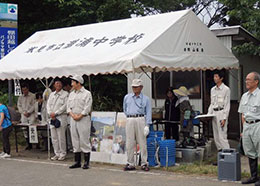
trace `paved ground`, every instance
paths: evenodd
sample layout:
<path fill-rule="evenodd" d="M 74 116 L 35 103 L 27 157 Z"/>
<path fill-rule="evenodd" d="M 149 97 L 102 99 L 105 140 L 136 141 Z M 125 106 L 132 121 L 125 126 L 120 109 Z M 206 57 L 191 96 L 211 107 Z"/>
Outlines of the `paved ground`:
<path fill-rule="evenodd" d="M 200 176 L 190 176 L 153 170 L 147 173 L 140 170 L 132 172 L 125 172 L 121 169 L 117 167 L 104 165 L 97 165 L 99 164 L 92 165 L 90 169 L 86 170 L 80 169 L 82 168 L 72 170 L 67 167 L 71 164 L 68 162 L 53 162 L 46 160 L 33 160 L 19 157 L 21 158 L 0 159 L 0 185 L 4 186 L 74 186 L 78 185 L 81 186 L 85 185 L 92 186 L 99 186 L 103 185 L 106 186 L 114 185 L 127 186 L 135 185 L 148 186 L 156 186 L 160 185 L 163 186 L 189 186 L 193 185 L 204 186 L 229 186 L 240 185 L 240 182 L 222 182 L 217 180 L 216 178 Z"/>
<path fill-rule="evenodd" d="M 48 160 L 48 153 L 37 149 L 33 149 L 25 152 L 24 147 L 19 147 L 19 151 L 17 154 L 13 148 L 12 151 L 12 158 L 8 159 L 0 159 L 0 186 L 50 186 L 68 186 L 79 185 L 81 186 L 86 185 L 90 186 L 109 185 L 124 185 L 128 186 L 132 185 L 151 186 L 166 186 L 170 185 L 183 186 L 197 185 L 202 186 L 217 186 L 226 185 L 230 186 L 235 185 L 240 185 L 240 182 L 230 182 L 218 181 L 216 176 L 211 177 L 209 176 L 202 176 L 179 174 L 153 169 L 149 173 L 139 170 L 132 172 L 126 172 L 122 171 L 123 166 L 115 165 L 108 165 L 91 163 L 91 169 L 87 170 L 79 169 L 71 170 L 67 167 L 73 163 L 73 153 L 69 153 L 66 160 L 63 162 L 55 162 Z M 248 162 L 246 157 L 241 157 L 241 168 L 242 172 L 249 172 Z M 236 147 L 237 143 L 231 143 L 231 147 Z"/>

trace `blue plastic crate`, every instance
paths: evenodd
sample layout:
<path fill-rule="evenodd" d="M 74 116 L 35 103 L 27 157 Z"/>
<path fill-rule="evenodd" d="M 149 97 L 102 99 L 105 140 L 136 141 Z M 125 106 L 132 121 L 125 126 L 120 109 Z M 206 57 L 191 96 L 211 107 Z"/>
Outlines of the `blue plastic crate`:
<path fill-rule="evenodd" d="M 149 167 L 150 165 L 152 167 L 157 165 L 156 157 L 154 156 L 148 156 Z"/>
<path fill-rule="evenodd" d="M 174 166 L 175 164 L 175 156 L 171 156 L 173 157 L 168 157 L 168 166 Z M 160 157 L 160 162 L 161 166 L 166 166 L 166 157 Z"/>

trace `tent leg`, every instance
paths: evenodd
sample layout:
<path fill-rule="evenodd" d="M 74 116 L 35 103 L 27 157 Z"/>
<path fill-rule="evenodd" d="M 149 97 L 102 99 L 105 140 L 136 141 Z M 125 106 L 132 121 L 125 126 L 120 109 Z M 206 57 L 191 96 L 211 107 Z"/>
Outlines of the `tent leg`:
<path fill-rule="evenodd" d="M 89 74 L 88 78 L 89 84 L 89 91 L 92 92 L 91 82 L 91 78 Z"/>
<path fill-rule="evenodd" d="M 48 160 L 50 160 L 50 155 L 51 157 L 50 152 L 50 128 L 49 124 L 50 120 L 49 122 L 47 118 L 48 118 L 48 113 L 46 112 L 47 126 L 47 136 L 48 150 Z M 45 87 L 48 88 L 49 88 L 48 81 L 47 77 L 46 79 L 45 77 Z"/>
<path fill-rule="evenodd" d="M 12 80 L 8 80 L 8 104 L 9 106 L 13 106 L 12 93 Z"/>
<path fill-rule="evenodd" d="M 155 73 L 155 69 L 153 69 L 153 74 L 154 72 L 153 79 L 153 86 L 154 84 L 153 88 L 154 96 L 155 103 L 155 107 L 157 107 L 157 93 L 156 89 L 157 91 L 156 84 L 156 80 Z"/>
<path fill-rule="evenodd" d="M 241 91 L 242 89 L 241 84 L 242 76 L 241 78 L 242 72 L 241 66 L 239 66 L 239 68 L 237 72 L 238 72 L 238 102 L 240 102 L 241 96 Z M 239 127 L 240 135 L 242 132 L 242 128 L 243 130 L 242 125 L 242 117 L 240 113 L 239 116 L 239 124 L 240 122 Z"/>

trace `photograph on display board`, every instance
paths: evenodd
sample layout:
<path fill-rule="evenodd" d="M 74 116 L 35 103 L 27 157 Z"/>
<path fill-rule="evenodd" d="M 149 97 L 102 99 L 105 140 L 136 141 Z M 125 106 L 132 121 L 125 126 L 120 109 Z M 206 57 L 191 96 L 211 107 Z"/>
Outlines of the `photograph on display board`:
<path fill-rule="evenodd" d="M 124 154 L 126 151 L 126 118 L 125 114 L 122 112 L 120 112 L 117 114 L 117 118 L 114 132 L 113 153 L 117 153 Z"/>
<path fill-rule="evenodd" d="M 92 151 L 103 152 L 112 152 L 113 141 L 114 137 L 114 130 L 116 118 L 116 112 L 92 112 L 91 117 L 91 121 L 95 130 L 95 133 L 91 135 L 91 137 Z"/>
<path fill-rule="evenodd" d="M 18 6 L 15 4 L 4 3 L 0 3 L 0 27 L 15 28 L 17 28 L 18 23 L 17 25 Z"/>

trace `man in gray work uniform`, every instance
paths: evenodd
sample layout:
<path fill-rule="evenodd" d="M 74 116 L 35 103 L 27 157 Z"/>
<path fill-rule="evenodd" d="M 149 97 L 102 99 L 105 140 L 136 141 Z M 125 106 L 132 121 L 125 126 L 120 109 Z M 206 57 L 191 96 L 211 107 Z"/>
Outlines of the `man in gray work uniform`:
<path fill-rule="evenodd" d="M 76 75 L 71 78 L 72 82 L 71 83 L 73 90 L 70 94 L 68 99 L 67 106 L 67 112 L 71 118 L 70 122 L 71 128 L 71 134 L 72 140 L 73 150 L 75 157 L 75 163 L 69 168 L 77 168 L 81 167 L 81 151 L 84 155 L 85 162 L 82 168 L 87 169 L 89 168 L 90 154 L 91 149 L 90 140 L 90 134 L 91 122 L 90 115 L 92 104 L 92 96 L 90 92 L 83 87 L 84 80 L 80 75 Z"/>
<path fill-rule="evenodd" d="M 248 184 L 255 183 L 256 186 L 260 186 L 260 181 L 258 181 L 258 158 L 260 155 L 260 91 L 258 87 L 259 86 L 260 76 L 258 72 L 252 72 L 247 75 L 246 80 L 246 87 L 248 92 L 244 93 L 241 99 L 239 107 L 238 112 L 242 114 L 243 131 L 242 136 L 243 146 L 245 154 L 248 157 L 251 176 L 250 178 L 242 182 L 242 184 Z"/>
<path fill-rule="evenodd" d="M 59 120 L 60 124 L 59 128 L 53 125 L 50 125 L 51 137 L 55 156 L 52 157 L 51 160 L 56 160 L 63 161 L 65 158 L 67 153 L 66 150 L 66 134 L 65 134 L 67 127 L 67 115 L 66 111 L 67 107 L 68 92 L 64 91 L 62 88 L 62 83 L 60 79 L 56 79 L 54 84 L 55 90 L 55 91 L 50 94 L 47 104 L 47 112 L 50 117 L 52 121 Z"/>

